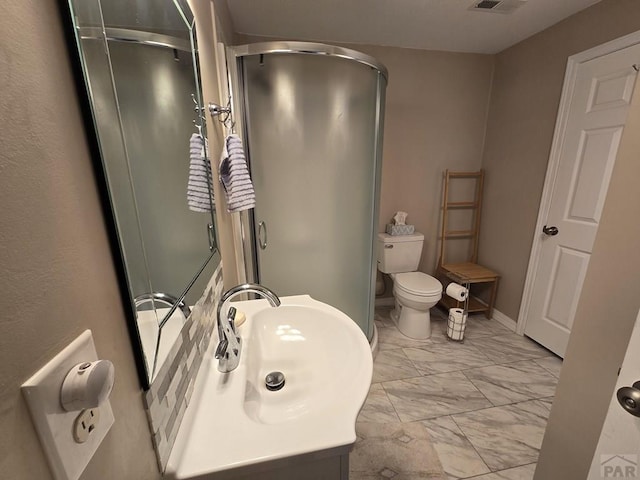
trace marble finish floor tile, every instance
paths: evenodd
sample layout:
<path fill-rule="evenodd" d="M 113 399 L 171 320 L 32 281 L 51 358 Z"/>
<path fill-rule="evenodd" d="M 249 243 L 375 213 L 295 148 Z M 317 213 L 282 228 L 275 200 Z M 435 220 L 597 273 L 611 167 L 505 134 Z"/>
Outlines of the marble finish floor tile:
<path fill-rule="evenodd" d="M 488 319 L 482 314 L 480 315 L 470 315 L 467 321 L 465 332 L 465 338 L 469 339 L 486 336 L 496 336 L 511 333 L 511 331 L 493 319 Z"/>
<path fill-rule="evenodd" d="M 432 445 L 426 428 L 419 423 L 385 424 L 361 422 L 356 424 L 357 441 L 350 455 L 350 480 L 378 479 L 411 480 L 425 479 L 440 480 L 446 480 L 438 456 Z"/>
<path fill-rule="evenodd" d="M 460 372 L 447 373 L 387 382 L 382 384 L 401 421 L 408 422 L 427 419 L 456 413 L 472 411 L 490 407 L 492 403 Z"/>
<path fill-rule="evenodd" d="M 432 315 L 431 319 L 431 323 L 432 337 L 439 337 L 443 336 L 446 337 L 447 325 L 447 319 L 443 317 L 435 317 Z"/>
<path fill-rule="evenodd" d="M 374 362 L 373 369 L 373 376 L 372 383 L 378 383 L 388 381 L 420 376 L 420 372 L 416 369 L 411 361 L 405 354 L 402 349 L 395 349 L 393 350 L 385 350 L 379 352 Z"/>
<path fill-rule="evenodd" d="M 386 327 L 382 321 L 375 319 L 374 318 L 374 323 L 377 329 L 379 330 Z"/>
<path fill-rule="evenodd" d="M 376 307 L 374 314 L 374 320 L 379 327 L 380 328 L 391 327 L 395 328 L 395 325 L 393 321 L 390 316 L 390 313 L 393 307 L 389 307 L 383 306 L 385 307 Z"/>
<path fill-rule="evenodd" d="M 538 457 L 549 413 L 548 406 L 543 402 L 535 400 L 510 405 L 455 415 L 451 416 L 487 465 L 493 471 L 497 471 L 536 462 Z"/>
<path fill-rule="evenodd" d="M 557 382 L 557 378 L 533 361 L 528 360 L 509 364 L 495 365 L 465 370 L 464 375 L 496 406 L 508 404 L 547 397 L 554 395 Z"/>
<path fill-rule="evenodd" d="M 392 327 L 378 329 L 380 351 L 402 348 L 414 347 L 418 347 L 431 344 L 446 342 L 446 338 L 433 336 L 429 339 L 419 340 L 412 339 L 404 335 L 394 326 Z"/>
<path fill-rule="evenodd" d="M 453 478 L 465 478 L 491 472 L 482 460 L 472 445 L 450 416 L 445 416 L 434 419 L 423 421 L 423 425 L 427 428 L 435 449 L 438 454 L 444 470 L 446 474 Z"/>
<path fill-rule="evenodd" d="M 537 463 L 533 463 L 531 464 L 517 467 L 476 477 L 471 480 L 533 480 Z"/>
<path fill-rule="evenodd" d="M 381 384 L 373 384 L 371 387 L 364 405 L 358 417 L 358 422 L 391 423 L 399 423 L 400 421 L 398 416 Z"/>
<path fill-rule="evenodd" d="M 445 471 L 442 477 L 383 468 L 378 471 L 362 469 L 351 473 L 350 480 L 436 478 L 443 480 L 532 480 L 542 439 L 552 404 L 562 360 L 529 339 L 512 333 L 494 320 L 487 320 L 480 315 L 469 318 L 464 343 L 450 342 L 446 336 L 446 312 L 435 309 L 431 310 L 432 336 L 427 340 L 413 340 L 401 334 L 390 317 L 391 307 L 377 307 L 375 317 L 382 356 L 374 364 L 376 379 L 382 382 L 373 385 L 358 419 L 359 423 L 407 425 L 419 422 L 429 432 L 433 449 L 440 458 Z M 411 372 L 410 362 L 420 376 L 389 380 L 395 375 L 402 376 Z M 375 364 L 383 360 L 386 366 Z"/>
<path fill-rule="evenodd" d="M 421 374 L 426 375 L 456 371 L 481 366 L 493 365 L 495 362 L 485 355 L 477 348 L 467 343 L 451 342 L 437 343 L 416 348 L 407 348 L 403 349 L 404 353 L 410 359 Z"/>
<path fill-rule="evenodd" d="M 512 333 L 505 334 L 492 337 L 480 337 L 466 340 L 471 344 L 497 363 L 510 363 L 522 360 L 527 360 L 546 357 L 552 355 L 549 351 L 540 346 L 533 341 L 523 336 Z"/>
<path fill-rule="evenodd" d="M 555 397 L 547 397 L 549 398 L 545 398 L 539 399 L 539 402 L 547 408 L 548 412 L 552 411 L 551 410 L 554 398 Z"/>
<path fill-rule="evenodd" d="M 488 319 L 483 315 L 471 315 L 468 319 L 465 331 L 465 340 L 476 338 L 508 334 L 512 332 L 493 319 Z M 447 322 L 447 317 L 434 317 L 432 314 L 432 332 L 438 335 L 444 335 L 446 338 Z"/>
<path fill-rule="evenodd" d="M 554 355 L 544 358 L 534 360 L 539 365 L 544 368 L 552 374 L 557 378 L 559 378 L 562 366 L 563 366 L 563 360 L 560 358 Z"/>

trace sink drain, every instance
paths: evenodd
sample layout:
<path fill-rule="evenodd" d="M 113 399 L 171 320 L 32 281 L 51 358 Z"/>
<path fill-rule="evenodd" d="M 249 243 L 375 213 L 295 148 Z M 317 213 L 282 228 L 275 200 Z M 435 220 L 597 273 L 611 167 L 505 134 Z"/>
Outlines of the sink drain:
<path fill-rule="evenodd" d="M 266 388 L 270 391 L 277 391 L 283 388 L 285 381 L 284 373 L 277 371 L 270 373 L 266 375 L 265 380 L 265 384 Z"/>

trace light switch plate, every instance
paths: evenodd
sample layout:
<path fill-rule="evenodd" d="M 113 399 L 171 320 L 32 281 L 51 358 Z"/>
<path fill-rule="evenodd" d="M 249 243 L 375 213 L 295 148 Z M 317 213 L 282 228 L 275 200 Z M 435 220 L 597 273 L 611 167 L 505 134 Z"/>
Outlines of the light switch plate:
<path fill-rule="evenodd" d="M 114 422 L 114 416 L 108 399 L 99 406 L 100 416 L 99 423 L 84 443 L 77 443 L 74 439 L 74 423 L 81 411 L 67 412 L 61 406 L 60 395 L 62 383 L 70 369 L 81 362 L 91 362 L 99 359 L 94 344 L 91 331 L 86 330 L 40 370 L 22 385 L 21 389 L 28 405 L 35 426 L 53 474 L 56 480 L 77 480 L 82 473 Z"/>

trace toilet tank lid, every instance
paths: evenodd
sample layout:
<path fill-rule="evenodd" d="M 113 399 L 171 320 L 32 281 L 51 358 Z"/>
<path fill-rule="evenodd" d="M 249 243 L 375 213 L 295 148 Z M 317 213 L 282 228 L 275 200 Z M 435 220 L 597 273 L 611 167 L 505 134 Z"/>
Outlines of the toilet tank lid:
<path fill-rule="evenodd" d="M 413 242 L 418 241 L 424 241 L 424 234 L 417 232 L 413 234 L 407 235 L 391 235 L 384 233 L 378 233 L 378 240 L 383 243 Z"/>

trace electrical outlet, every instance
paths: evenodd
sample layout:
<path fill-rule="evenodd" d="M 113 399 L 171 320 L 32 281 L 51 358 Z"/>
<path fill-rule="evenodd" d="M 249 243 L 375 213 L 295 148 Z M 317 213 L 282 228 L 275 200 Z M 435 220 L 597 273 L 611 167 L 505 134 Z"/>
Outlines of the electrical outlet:
<path fill-rule="evenodd" d="M 78 416 L 74 424 L 74 438 L 77 443 L 82 443 L 86 442 L 92 432 L 93 433 L 98 425 L 100 416 L 99 408 L 90 408 L 82 411 Z"/>
<path fill-rule="evenodd" d="M 68 412 L 63 409 L 61 402 L 61 387 L 68 372 L 79 363 L 97 361 L 98 357 L 90 330 L 86 330 L 54 358 L 22 385 L 22 391 L 32 416 L 33 422 L 55 479 L 60 480 L 77 480 L 82 473 L 114 422 L 113 413 L 108 399 L 97 408 Z"/>

